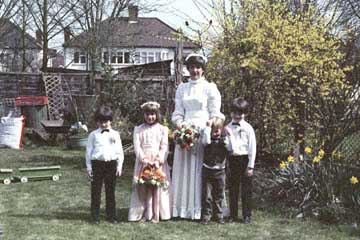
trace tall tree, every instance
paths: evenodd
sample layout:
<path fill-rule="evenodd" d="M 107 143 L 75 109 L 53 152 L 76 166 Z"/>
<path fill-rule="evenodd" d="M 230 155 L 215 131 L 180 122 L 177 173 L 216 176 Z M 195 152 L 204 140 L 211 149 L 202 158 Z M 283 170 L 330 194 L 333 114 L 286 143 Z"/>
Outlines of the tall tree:
<path fill-rule="evenodd" d="M 208 70 L 209 78 L 215 80 L 225 93 L 225 103 L 237 96 L 241 96 L 250 100 L 253 106 L 251 117 L 258 130 L 261 147 L 270 152 L 274 152 L 284 145 L 291 146 L 293 133 L 296 127 L 301 125 L 314 134 L 331 121 L 331 119 L 325 118 L 323 104 L 331 102 L 330 109 L 334 106 L 344 106 L 349 99 L 341 99 L 342 93 L 349 92 L 349 87 L 345 73 L 349 69 L 341 64 L 345 58 L 340 48 L 341 40 L 327 31 L 323 20 L 317 17 L 314 10 L 310 8 L 305 14 L 294 14 L 289 9 L 286 3 L 277 2 L 272 4 L 265 0 L 256 2 L 250 1 L 242 1 L 246 6 L 236 9 L 239 16 L 248 16 L 243 29 L 238 28 L 239 23 L 235 20 L 228 19 L 226 36 L 219 36 L 216 47 L 213 51 Z M 301 118 L 301 108 L 307 109 L 305 119 Z"/>
<path fill-rule="evenodd" d="M 76 19 L 72 18 L 72 10 L 79 4 L 81 0 L 22 0 L 32 17 L 35 28 L 41 31 L 42 35 L 42 45 L 43 49 L 42 66 L 42 70 L 46 71 L 48 61 L 49 57 L 49 42 L 62 32 L 65 26 L 69 25 L 76 21 Z"/>

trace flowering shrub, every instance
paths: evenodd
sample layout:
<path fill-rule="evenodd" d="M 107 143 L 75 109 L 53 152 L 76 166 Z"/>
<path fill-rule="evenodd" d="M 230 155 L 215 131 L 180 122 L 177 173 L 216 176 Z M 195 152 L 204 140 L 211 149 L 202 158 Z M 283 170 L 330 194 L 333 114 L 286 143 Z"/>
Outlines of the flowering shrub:
<path fill-rule="evenodd" d="M 293 156 L 289 156 L 286 160 L 281 161 L 278 169 L 274 170 L 271 177 L 267 180 L 270 184 L 267 184 L 270 196 L 275 202 L 280 202 L 288 207 L 294 207 L 304 215 L 314 215 L 328 222 L 335 222 L 340 221 L 340 217 L 345 215 L 345 210 L 350 209 L 354 212 L 359 212 L 360 208 L 360 193 L 358 180 L 356 176 L 351 174 L 347 165 L 343 165 L 339 153 L 326 154 L 322 148 L 315 151 L 309 146 L 305 148 L 304 155 L 299 161 L 295 161 Z"/>
<path fill-rule="evenodd" d="M 133 181 L 134 181 L 135 184 L 144 184 L 152 186 L 166 188 L 168 187 L 168 183 L 166 181 L 166 176 L 164 172 L 160 169 L 152 165 L 148 165 L 143 168 L 143 169 L 138 177 L 134 177 Z"/>
<path fill-rule="evenodd" d="M 188 125 L 184 124 L 180 126 L 176 126 L 176 128 L 173 133 L 175 142 L 183 149 L 189 150 L 192 147 L 196 144 L 200 136 L 199 129 L 197 128 L 193 125 Z"/>
<path fill-rule="evenodd" d="M 173 139 L 173 133 L 169 123 L 167 119 L 166 118 L 164 119 L 162 124 L 167 128 L 168 128 L 168 139 L 171 140 Z"/>

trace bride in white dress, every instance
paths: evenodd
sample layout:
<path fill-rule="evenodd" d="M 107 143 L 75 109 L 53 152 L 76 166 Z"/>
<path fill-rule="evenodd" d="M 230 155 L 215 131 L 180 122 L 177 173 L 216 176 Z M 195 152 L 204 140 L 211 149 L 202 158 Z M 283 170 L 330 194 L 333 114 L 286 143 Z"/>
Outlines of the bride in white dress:
<path fill-rule="evenodd" d="M 190 78 L 188 82 L 180 84 L 177 89 L 175 99 L 175 109 L 172 115 L 172 122 L 180 126 L 182 123 L 193 124 L 201 129 L 205 127 L 207 121 L 211 120 L 215 116 L 221 116 L 220 110 L 221 102 L 221 96 L 215 84 L 207 81 L 203 76 L 207 60 L 204 56 L 197 54 L 190 54 L 186 59 L 186 64 L 187 68 L 190 73 Z M 190 219 L 201 219 L 201 172 L 203 160 L 203 148 L 202 144 L 197 144 L 190 150 L 185 150 L 176 145 L 175 149 L 173 166 L 172 183 L 173 188 L 172 191 L 173 195 L 172 212 L 172 216 Z"/>

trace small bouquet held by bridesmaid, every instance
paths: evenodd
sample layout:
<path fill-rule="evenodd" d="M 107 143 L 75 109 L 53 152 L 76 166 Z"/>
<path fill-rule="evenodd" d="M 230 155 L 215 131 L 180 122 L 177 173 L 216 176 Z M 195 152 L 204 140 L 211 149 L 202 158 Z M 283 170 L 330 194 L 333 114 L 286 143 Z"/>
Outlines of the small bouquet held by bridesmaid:
<path fill-rule="evenodd" d="M 176 126 L 176 128 L 174 131 L 174 139 L 177 144 L 183 149 L 189 150 L 192 147 L 196 144 L 200 136 L 199 129 L 194 126 L 195 125 L 189 125 L 183 124 L 180 126 Z"/>
<path fill-rule="evenodd" d="M 153 165 L 147 164 L 143 169 L 138 177 L 134 177 L 134 183 L 137 184 L 144 184 L 152 186 L 159 187 L 166 189 L 167 188 L 169 184 L 166 180 L 166 176 L 164 172 L 159 168 L 158 168 Z"/>

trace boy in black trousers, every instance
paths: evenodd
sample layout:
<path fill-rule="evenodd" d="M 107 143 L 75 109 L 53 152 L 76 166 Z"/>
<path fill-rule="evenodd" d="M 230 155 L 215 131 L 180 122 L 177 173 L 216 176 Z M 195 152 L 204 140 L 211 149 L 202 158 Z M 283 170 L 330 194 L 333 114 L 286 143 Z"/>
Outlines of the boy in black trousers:
<path fill-rule="evenodd" d="M 222 204 L 224 199 L 225 183 L 225 167 L 227 151 L 226 146 L 226 138 L 222 131 L 225 117 L 222 118 L 216 117 L 207 123 L 207 126 L 204 130 L 202 140 L 203 145 L 205 145 L 204 152 L 204 156 L 202 172 L 202 212 L 201 217 L 202 219 L 201 224 L 208 224 L 213 214 L 220 224 L 224 224 Z"/>
<path fill-rule="evenodd" d="M 116 176 L 121 176 L 124 157 L 122 145 L 119 133 L 111 128 L 112 116 L 112 112 L 110 108 L 106 106 L 101 106 L 94 116 L 97 123 L 98 128 L 90 133 L 86 148 L 86 165 L 89 178 L 92 179 L 91 186 L 91 213 L 92 219 L 97 225 L 99 222 L 99 214 L 101 198 L 101 190 L 103 182 L 105 186 L 106 202 L 106 220 L 112 223 L 117 223 L 115 201 L 115 190 Z"/>
<path fill-rule="evenodd" d="M 256 152 L 256 142 L 255 133 L 253 127 L 245 120 L 245 116 L 247 115 L 249 107 L 249 103 L 241 98 L 237 98 L 233 100 L 231 111 L 232 122 L 227 125 L 226 130 L 229 136 L 229 141 L 228 150 L 230 151 L 229 162 L 229 186 L 230 208 L 230 215 L 229 222 L 237 221 L 238 217 L 238 208 L 239 186 L 241 182 L 241 190 L 242 210 L 243 220 L 245 224 L 249 224 L 251 221 L 252 209 L 251 205 L 252 201 L 252 179 L 255 162 Z"/>

